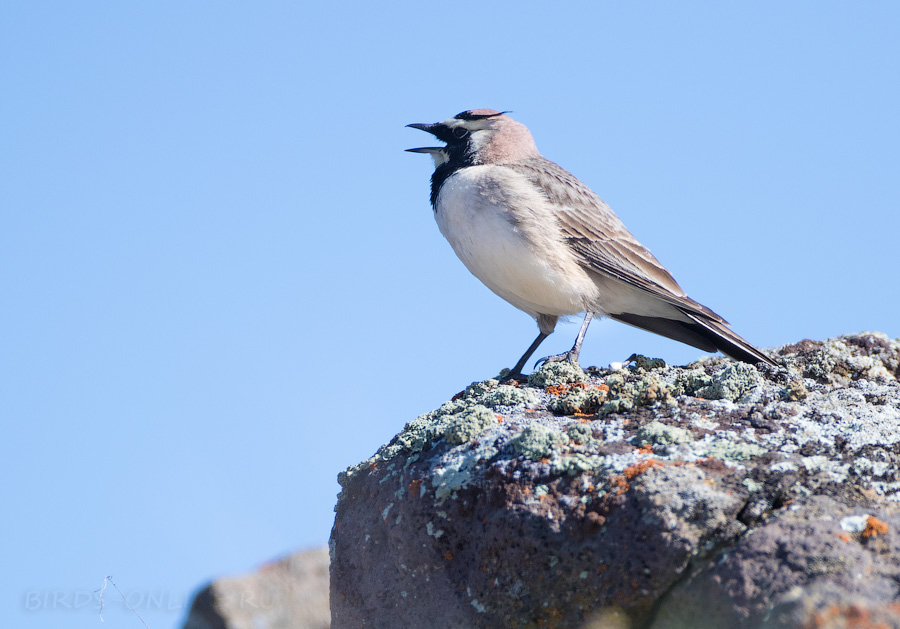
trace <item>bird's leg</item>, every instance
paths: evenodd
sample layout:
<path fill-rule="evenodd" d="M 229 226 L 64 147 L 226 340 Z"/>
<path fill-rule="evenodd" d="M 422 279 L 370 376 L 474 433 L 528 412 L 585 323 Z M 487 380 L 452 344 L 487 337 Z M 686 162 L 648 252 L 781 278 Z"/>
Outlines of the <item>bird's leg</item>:
<path fill-rule="evenodd" d="M 544 339 L 548 337 L 550 333 L 541 332 L 519 360 L 511 371 L 500 379 L 500 382 L 507 382 L 511 380 L 515 380 L 519 381 L 524 379 L 521 372 L 522 369 Z"/>
<path fill-rule="evenodd" d="M 594 313 L 587 311 L 583 323 L 572 348 L 568 351 L 562 354 L 546 357 L 539 360 L 535 363 L 535 367 L 545 363 L 567 361 L 578 366 L 578 359 L 583 341 L 590 322 Z"/>

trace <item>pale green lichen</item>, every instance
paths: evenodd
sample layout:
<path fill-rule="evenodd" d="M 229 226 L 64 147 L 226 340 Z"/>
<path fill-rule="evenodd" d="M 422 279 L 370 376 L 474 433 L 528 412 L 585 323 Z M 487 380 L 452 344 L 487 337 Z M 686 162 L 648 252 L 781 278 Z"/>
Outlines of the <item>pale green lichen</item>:
<path fill-rule="evenodd" d="M 648 406 L 659 403 L 674 404 L 674 399 L 671 389 L 655 377 L 646 375 L 637 383 L 628 382 L 621 374 L 614 374 L 606 379 L 606 384 L 609 388 L 607 399 L 599 409 L 599 414 L 603 416 L 613 413 L 620 413 L 629 411 L 640 406 Z"/>
<path fill-rule="evenodd" d="M 605 460 L 605 457 L 598 455 L 591 455 L 579 452 L 569 456 L 558 456 L 553 458 L 551 465 L 554 473 L 565 473 L 571 475 L 594 470 L 601 466 Z"/>
<path fill-rule="evenodd" d="M 668 404 L 674 403 L 674 399 L 672 395 L 671 390 L 658 380 L 649 376 L 645 376 L 636 387 L 635 400 L 635 405 L 640 406 L 649 406 L 657 403 Z"/>
<path fill-rule="evenodd" d="M 756 492 L 762 489 L 765 485 L 750 478 L 746 478 L 742 481 L 742 485 L 747 488 L 751 492 Z"/>
<path fill-rule="evenodd" d="M 724 399 L 739 403 L 750 402 L 759 389 L 762 383 L 762 378 L 756 368 L 751 365 L 742 362 L 738 362 L 728 366 L 713 377 L 712 383 L 696 391 L 695 396 L 711 400 Z"/>
<path fill-rule="evenodd" d="M 498 387 L 500 381 L 496 379 L 489 379 L 484 381 L 477 381 L 472 383 L 464 390 L 460 396 L 460 399 L 465 400 L 475 400 L 483 396 Z"/>
<path fill-rule="evenodd" d="M 823 455 L 814 455 L 807 457 L 800 457 L 800 463 L 810 472 L 815 472 L 819 471 L 827 474 L 835 480 L 841 482 L 845 479 L 850 468 L 850 464 L 844 464 L 834 461 Z"/>
<path fill-rule="evenodd" d="M 612 413 L 619 413 L 628 411 L 634 409 L 634 399 L 636 391 L 634 385 L 625 381 L 624 377 L 620 374 L 613 374 L 606 379 L 605 383 L 609 388 L 607 400 L 600 409 L 599 414 L 602 416 Z"/>
<path fill-rule="evenodd" d="M 599 412 L 599 416 L 603 416 L 614 413 L 622 413 L 627 412 L 633 409 L 634 405 L 632 399 L 622 398 L 618 398 L 616 399 L 610 400 L 604 403 Z"/>
<path fill-rule="evenodd" d="M 586 445 L 595 441 L 592 428 L 586 424 L 580 423 L 576 423 L 566 427 L 566 432 L 571 441 L 579 445 Z"/>
<path fill-rule="evenodd" d="M 635 445 L 653 444 L 666 445 L 688 443 L 693 440 L 690 434 L 687 430 L 678 427 L 666 425 L 659 421 L 655 421 L 647 424 L 638 429 L 635 438 Z"/>
<path fill-rule="evenodd" d="M 544 388 L 552 386 L 588 381 L 588 375 L 576 364 L 565 361 L 555 362 L 545 363 L 528 377 L 528 384 L 533 387 Z"/>
<path fill-rule="evenodd" d="M 678 372 L 675 378 L 675 383 L 672 389 L 673 395 L 685 395 L 694 396 L 697 391 L 705 388 L 711 385 L 714 380 L 701 369 L 692 369 Z"/>
<path fill-rule="evenodd" d="M 448 466 L 435 468 L 432 474 L 431 484 L 435 491 L 434 493 L 435 497 L 438 501 L 442 501 L 451 496 L 460 489 L 468 485 L 472 478 L 471 467 L 475 464 L 467 459 L 464 459 Z"/>
<path fill-rule="evenodd" d="M 524 405 L 530 407 L 537 405 L 539 401 L 538 396 L 534 390 L 526 387 L 517 387 L 509 385 L 503 385 L 487 393 L 479 399 L 479 403 L 487 407 L 508 406 Z"/>
<path fill-rule="evenodd" d="M 445 438 L 451 443 L 457 445 L 471 441 L 486 431 L 488 427 L 497 422 L 495 414 L 485 407 L 478 404 L 469 409 L 455 415 L 449 416 L 444 434 Z"/>
<path fill-rule="evenodd" d="M 596 387 L 583 388 L 577 387 L 567 392 L 552 398 L 548 405 L 548 409 L 556 415 L 570 415 L 578 413 L 587 415 L 597 413 L 605 402 L 607 393 L 603 390 Z"/>
<path fill-rule="evenodd" d="M 752 443 L 744 443 L 721 440 L 714 442 L 706 451 L 706 455 L 714 458 L 726 460 L 745 461 L 755 456 L 761 455 L 768 451 L 766 448 Z"/>
<path fill-rule="evenodd" d="M 548 456 L 555 447 L 568 442 L 568 438 L 565 434 L 550 429 L 540 424 L 534 424 L 525 428 L 518 436 L 511 440 L 513 448 L 517 454 L 523 455 L 531 460 L 538 461 Z"/>

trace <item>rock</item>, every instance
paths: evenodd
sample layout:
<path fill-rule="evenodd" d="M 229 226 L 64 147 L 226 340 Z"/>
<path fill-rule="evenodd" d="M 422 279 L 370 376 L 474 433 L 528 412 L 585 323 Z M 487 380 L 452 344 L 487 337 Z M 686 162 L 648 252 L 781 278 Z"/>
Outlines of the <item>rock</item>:
<path fill-rule="evenodd" d="M 900 627 L 900 537 L 900 342 L 877 333 L 858 333 L 821 342 L 805 341 L 771 351 L 780 367 L 742 365 L 723 358 L 704 359 L 684 368 L 634 357 L 630 368 L 564 373 L 559 363 L 543 366 L 522 388 L 489 380 L 474 384 L 437 410 L 416 419 L 371 458 L 343 472 L 330 545 L 332 622 L 334 627 L 477 627 L 766 628 L 872 626 Z"/>
<path fill-rule="evenodd" d="M 262 627 L 269 629 L 328 629 L 330 625 L 328 590 L 328 554 L 325 548 L 297 553 L 263 567 L 257 572 L 243 577 L 220 579 L 204 587 L 194 597 L 183 629 L 258 629 Z"/>

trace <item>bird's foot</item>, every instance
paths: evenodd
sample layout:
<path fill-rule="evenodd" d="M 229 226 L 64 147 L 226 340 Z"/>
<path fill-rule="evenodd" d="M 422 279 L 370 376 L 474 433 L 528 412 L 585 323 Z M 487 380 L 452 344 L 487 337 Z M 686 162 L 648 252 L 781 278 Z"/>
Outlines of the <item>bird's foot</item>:
<path fill-rule="evenodd" d="M 537 368 L 545 364 L 557 362 L 568 362 L 577 366 L 578 366 L 578 354 L 570 350 L 561 354 L 544 357 L 535 362 L 534 368 Z"/>
<path fill-rule="evenodd" d="M 498 379 L 501 384 L 512 382 L 515 382 L 521 384 L 527 382 L 527 376 L 525 376 L 519 371 L 513 370 L 508 372 L 505 374 L 501 373 L 500 377 Z"/>

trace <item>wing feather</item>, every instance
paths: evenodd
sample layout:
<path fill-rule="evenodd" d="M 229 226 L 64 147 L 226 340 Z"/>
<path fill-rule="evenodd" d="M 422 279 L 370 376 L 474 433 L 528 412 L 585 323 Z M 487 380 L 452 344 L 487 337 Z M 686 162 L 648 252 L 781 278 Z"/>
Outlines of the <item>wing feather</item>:
<path fill-rule="evenodd" d="M 723 318 L 708 308 L 689 298 L 672 276 L 659 262 L 628 230 L 607 204 L 578 179 L 554 163 L 543 158 L 536 158 L 507 166 L 526 176 L 554 207 L 560 231 L 584 267 L 636 287 L 687 312 L 727 325 Z"/>

